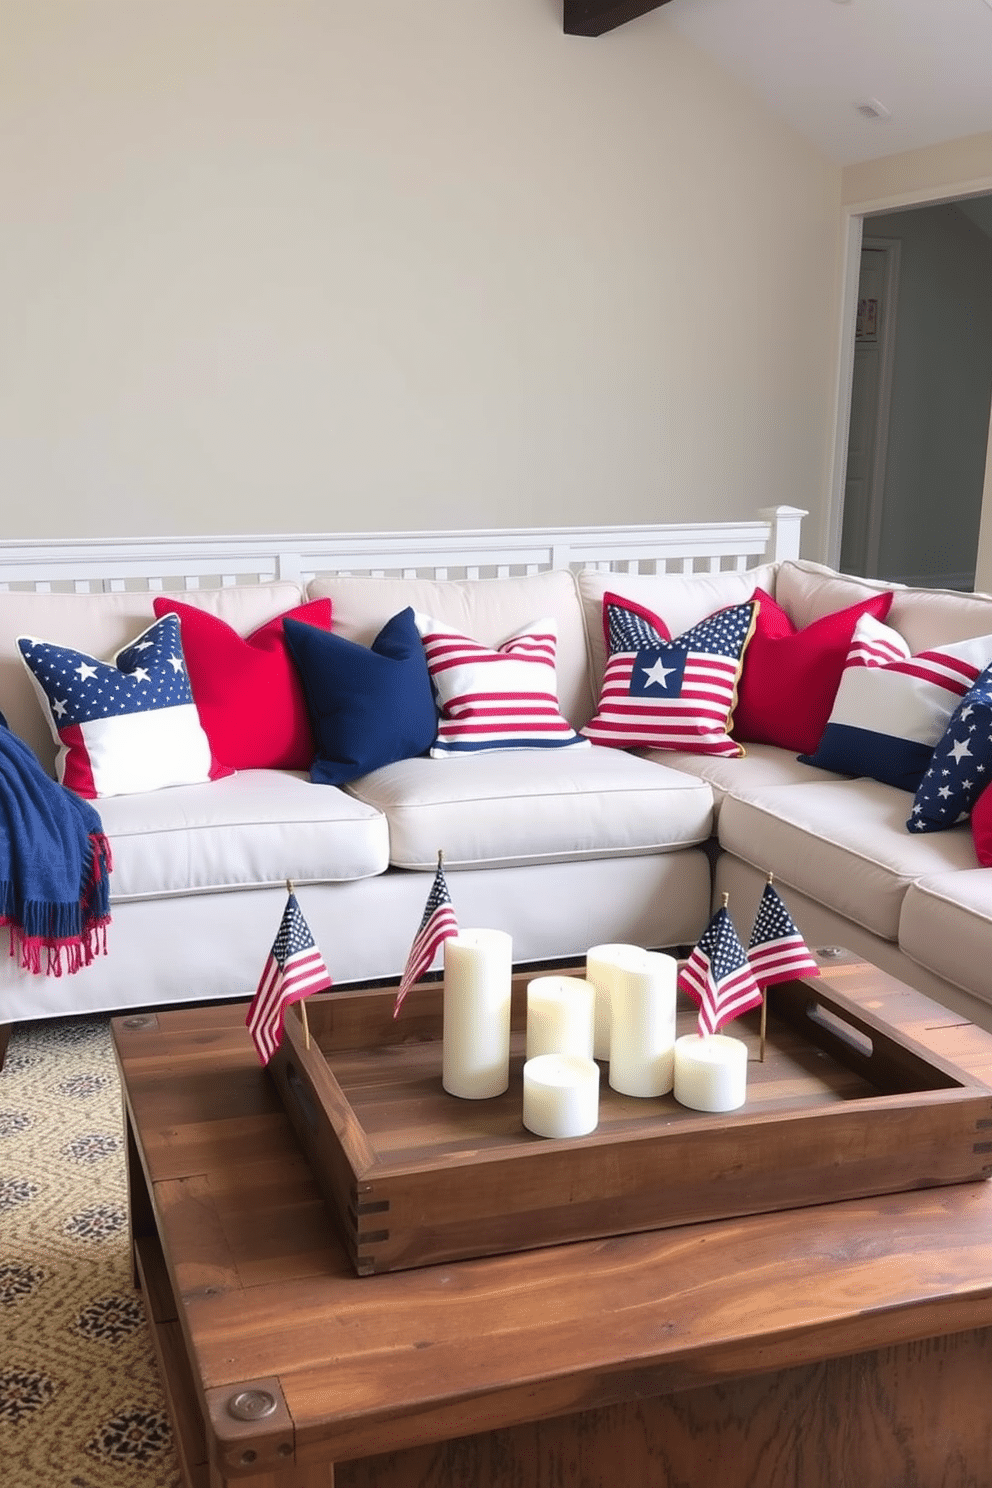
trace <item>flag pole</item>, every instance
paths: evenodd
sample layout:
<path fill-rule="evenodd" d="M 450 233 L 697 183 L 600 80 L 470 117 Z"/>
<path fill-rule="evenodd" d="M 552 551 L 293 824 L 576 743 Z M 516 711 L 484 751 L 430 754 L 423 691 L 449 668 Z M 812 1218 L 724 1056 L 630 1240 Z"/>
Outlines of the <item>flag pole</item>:
<path fill-rule="evenodd" d="M 306 1008 L 306 998 L 301 998 L 298 1003 L 306 1051 L 310 1049 L 311 1043 L 307 1009 Z M 292 896 L 295 892 L 292 880 L 287 878 L 286 883 L 288 895 Z"/>
<path fill-rule="evenodd" d="M 767 1000 L 768 994 L 767 983 L 762 986 L 762 998 L 760 1018 L 760 1033 L 759 1062 L 765 1062 L 767 1022 Z M 774 872 L 768 871 L 767 882 L 770 887 L 773 883 Z"/>
<path fill-rule="evenodd" d="M 723 910 L 729 913 L 729 892 L 724 891 L 722 895 L 722 906 Z M 710 1033 L 708 1029 L 704 1029 L 703 1035 L 704 1040 L 710 1038 Z"/>

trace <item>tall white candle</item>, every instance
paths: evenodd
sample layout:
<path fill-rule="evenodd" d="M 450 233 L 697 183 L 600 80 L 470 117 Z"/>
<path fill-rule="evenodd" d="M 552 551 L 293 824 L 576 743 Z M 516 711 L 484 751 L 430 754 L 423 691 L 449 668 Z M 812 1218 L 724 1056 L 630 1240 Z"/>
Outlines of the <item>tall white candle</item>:
<path fill-rule="evenodd" d="M 595 989 L 590 982 L 575 977 L 547 976 L 530 980 L 527 990 L 526 1059 L 553 1053 L 579 1056 L 588 1059 L 593 1058 L 593 1036 Z"/>
<path fill-rule="evenodd" d="M 468 929 L 444 941 L 443 1030 L 442 1083 L 447 1093 L 467 1099 L 487 1099 L 502 1093 L 509 1084 L 510 1015 L 512 959 L 512 937 L 500 930 Z"/>
<path fill-rule="evenodd" d="M 609 1084 L 620 1093 L 641 1097 L 654 1097 L 672 1089 L 676 1022 L 676 994 L 677 964 L 674 958 L 663 953 L 641 950 L 637 958 L 628 956 L 616 969 L 611 994 L 611 1022 Z"/>
<path fill-rule="evenodd" d="M 598 1123 L 599 1089 L 600 1071 L 594 1060 L 574 1055 L 545 1054 L 526 1061 L 523 1067 L 523 1124 L 528 1130 L 542 1137 L 555 1138 L 582 1136 L 594 1130 Z"/>
<path fill-rule="evenodd" d="M 739 1039 L 721 1034 L 704 1035 L 690 1033 L 676 1040 L 674 1058 L 674 1097 L 683 1105 L 700 1111 L 719 1112 L 737 1109 L 745 1103 L 747 1078 L 748 1047 Z"/>
<path fill-rule="evenodd" d="M 608 1061 L 610 1055 L 610 1035 L 612 986 L 618 970 L 632 956 L 637 959 L 642 953 L 642 948 L 623 943 L 597 945 L 589 949 L 586 958 L 586 979 L 596 987 L 594 1042 L 594 1058 Z"/>

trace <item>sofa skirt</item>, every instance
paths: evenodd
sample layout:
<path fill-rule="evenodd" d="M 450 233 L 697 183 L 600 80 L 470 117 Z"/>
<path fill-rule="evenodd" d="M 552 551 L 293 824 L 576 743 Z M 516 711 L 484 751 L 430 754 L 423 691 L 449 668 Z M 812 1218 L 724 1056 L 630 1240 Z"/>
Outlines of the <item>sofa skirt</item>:
<path fill-rule="evenodd" d="M 0 1023 L 252 996 L 280 923 L 287 891 L 281 886 L 127 902 L 113 907 L 107 954 L 73 977 L 49 978 L 20 973 L 5 952 L 6 930 L 0 936 Z M 674 853 L 445 873 L 460 926 L 504 929 L 512 934 L 514 960 L 522 962 L 574 956 L 578 961 L 592 944 L 619 941 L 655 948 L 693 943 L 705 926 L 709 913 L 711 873 L 706 851 L 689 847 Z M 336 985 L 400 975 L 421 919 L 433 874 L 392 869 L 374 878 L 334 884 L 303 884 L 297 888 L 297 898 Z"/>

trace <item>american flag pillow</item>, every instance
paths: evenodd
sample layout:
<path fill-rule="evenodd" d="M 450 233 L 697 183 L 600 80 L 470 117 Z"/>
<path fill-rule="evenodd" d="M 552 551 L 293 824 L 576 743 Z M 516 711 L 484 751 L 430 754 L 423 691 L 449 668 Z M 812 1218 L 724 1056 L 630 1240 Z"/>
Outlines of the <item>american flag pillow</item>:
<path fill-rule="evenodd" d="M 954 711 L 992 659 L 992 634 L 912 654 L 901 634 L 867 614 L 858 620 L 828 723 L 814 754 L 798 756 L 802 761 L 847 775 L 871 778 L 915 793 Z"/>
<path fill-rule="evenodd" d="M 493 649 L 461 634 L 443 622 L 418 612 L 414 619 L 423 643 L 439 713 L 438 733 L 430 755 L 437 758 L 499 750 L 544 749 L 588 747 L 588 741 L 575 732 L 559 711 L 556 670 L 557 629 L 552 618 L 540 618 Z"/>
<path fill-rule="evenodd" d="M 992 666 L 988 666 L 956 708 L 943 735 L 937 744 L 916 793 L 907 828 L 914 833 L 942 830 L 969 816 L 975 803 L 992 781 Z"/>
<path fill-rule="evenodd" d="M 621 748 L 639 747 L 736 757 L 744 754 L 743 747 L 729 736 L 743 656 L 754 627 L 757 606 L 754 600 L 720 610 L 673 639 L 663 621 L 643 606 L 608 591 L 603 598 L 603 622 L 609 652 L 596 716 L 581 731 L 595 744 Z"/>
<path fill-rule="evenodd" d="M 180 621 L 176 615 L 165 615 L 122 650 L 108 663 L 72 648 L 23 635 L 16 642 L 59 747 L 57 770 L 59 780 L 84 798 L 135 793 L 173 785 L 200 783 L 234 772 L 214 759 L 193 698 L 180 640 Z"/>

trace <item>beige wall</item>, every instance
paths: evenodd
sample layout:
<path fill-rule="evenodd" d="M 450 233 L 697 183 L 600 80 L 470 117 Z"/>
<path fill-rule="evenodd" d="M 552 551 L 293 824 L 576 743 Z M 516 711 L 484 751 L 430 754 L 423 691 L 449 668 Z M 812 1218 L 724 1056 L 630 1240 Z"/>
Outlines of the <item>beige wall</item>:
<path fill-rule="evenodd" d="M 870 204 L 873 210 L 889 202 L 894 205 L 908 205 L 911 200 L 932 200 L 967 193 L 968 189 L 987 190 L 992 173 L 992 132 L 945 142 L 940 145 L 881 158 L 845 168 L 843 172 L 842 199 L 846 206 Z"/>
<path fill-rule="evenodd" d="M 0 0 L 0 475 L 6 536 L 520 525 L 739 516 L 780 501 L 812 508 L 805 549 L 818 555 L 833 432 L 841 173 L 671 32 L 658 12 L 598 40 L 564 37 L 556 0 L 73 0 Z"/>

